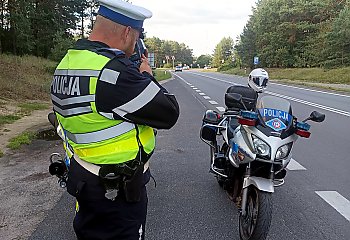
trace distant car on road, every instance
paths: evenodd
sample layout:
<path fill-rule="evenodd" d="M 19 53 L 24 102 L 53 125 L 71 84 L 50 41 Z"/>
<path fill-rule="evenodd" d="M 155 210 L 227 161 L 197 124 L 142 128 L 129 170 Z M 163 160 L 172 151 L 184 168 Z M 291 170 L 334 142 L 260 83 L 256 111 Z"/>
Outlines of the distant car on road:
<path fill-rule="evenodd" d="M 185 66 L 184 65 L 183 70 L 189 70 L 191 68 L 189 66 Z"/>
<path fill-rule="evenodd" d="M 182 67 L 180 66 L 176 66 L 175 68 L 175 72 L 179 71 L 182 72 Z"/>

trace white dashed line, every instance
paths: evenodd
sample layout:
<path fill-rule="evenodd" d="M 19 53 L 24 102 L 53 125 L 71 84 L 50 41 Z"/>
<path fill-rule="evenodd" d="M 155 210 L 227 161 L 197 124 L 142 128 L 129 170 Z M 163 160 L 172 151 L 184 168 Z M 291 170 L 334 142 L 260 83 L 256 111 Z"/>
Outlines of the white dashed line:
<path fill-rule="evenodd" d="M 349 221 L 350 221 L 350 201 L 337 192 L 335 191 L 316 191 L 316 195 L 317 194 L 324 200 L 329 204 L 336 210 L 344 217 Z"/>
<path fill-rule="evenodd" d="M 296 161 L 294 159 L 290 159 L 292 160 L 290 161 L 286 168 L 291 171 L 304 170 L 308 170 Z"/>
<path fill-rule="evenodd" d="M 307 105 L 315 107 L 321 109 L 336 113 L 345 116 L 350 117 L 350 112 L 345 111 L 338 109 L 322 105 L 316 103 L 310 102 L 303 100 L 295 98 L 288 96 L 282 95 L 277 93 L 266 91 L 265 93 L 275 96 L 279 97 L 293 101 Z M 226 81 L 218 78 L 212 77 L 209 76 L 196 73 L 190 73 L 192 74 L 201 76 L 213 79 L 219 81 L 231 84 L 232 85 L 239 85 L 232 82 Z M 333 94 L 331 95 L 336 95 L 334 94 Z"/>
<path fill-rule="evenodd" d="M 215 107 L 221 112 L 225 112 L 226 109 L 223 107 Z"/>
<path fill-rule="evenodd" d="M 232 85 L 239 85 L 228 81 L 227 81 L 217 78 L 204 75 L 196 73 L 191 72 L 191 74 L 192 74 L 205 77 L 209 78 L 223 82 L 228 83 Z"/>
<path fill-rule="evenodd" d="M 321 197 L 325 201 L 330 205 L 344 217 L 350 222 L 350 201 L 337 192 L 335 191 L 315 191 L 315 193 Z M 336 109 L 310 102 L 278 94 L 277 93 L 267 92 L 268 94 L 273 95 L 308 105 L 316 107 L 333 112 L 347 116 L 350 116 L 350 113 L 342 110 Z M 286 168 L 291 171 L 304 170 L 308 170 L 292 158 L 290 162 Z M 181 79 L 187 83 L 193 89 L 201 95 L 202 95 L 204 99 L 212 99 L 208 96 L 203 96 L 206 95 L 199 90 L 199 89 L 192 86 L 188 83 L 182 78 L 178 76 Z M 226 82 L 232 84 L 234 83 L 223 80 L 199 74 L 194 74 L 214 79 L 222 82 Z M 216 107 L 220 112 L 224 112 L 226 108 L 220 107 Z M 209 101 L 213 106 L 219 104 L 215 101 Z M 328 92 L 315 91 L 315 92 L 326 93 Z M 304 90 L 309 90 L 308 88 Z M 233 84 L 236 85 L 238 84 Z M 333 94 L 336 95 L 338 94 Z"/>

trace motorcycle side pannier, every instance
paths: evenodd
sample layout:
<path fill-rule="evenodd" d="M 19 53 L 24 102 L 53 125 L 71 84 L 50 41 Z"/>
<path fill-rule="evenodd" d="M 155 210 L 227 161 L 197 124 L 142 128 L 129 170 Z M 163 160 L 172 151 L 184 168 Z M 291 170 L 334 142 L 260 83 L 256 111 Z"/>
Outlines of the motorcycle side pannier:
<path fill-rule="evenodd" d="M 200 133 L 201 137 L 205 140 L 213 142 L 216 140 L 216 136 L 217 128 L 213 126 L 218 124 L 220 120 L 217 112 L 216 112 L 212 110 L 207 110 L 204 115 L 203 120 L 203 121 Z"/>
<path fill-rule="evenodd" d="M 242 96 L 242 100 L 245 105 L 249 111 L 254 111 L 256 106 L 258 95 L 253 89 L 245 86 L 232 86 L 227 89 L 226 93 L 236 93 L 241 95 Z M 225 94 L 225 103 L 226 107 L 230 110 L 245 110 L 244 106 L 240 102 L 232 101 L 227 96 L 227 94 Z"/>

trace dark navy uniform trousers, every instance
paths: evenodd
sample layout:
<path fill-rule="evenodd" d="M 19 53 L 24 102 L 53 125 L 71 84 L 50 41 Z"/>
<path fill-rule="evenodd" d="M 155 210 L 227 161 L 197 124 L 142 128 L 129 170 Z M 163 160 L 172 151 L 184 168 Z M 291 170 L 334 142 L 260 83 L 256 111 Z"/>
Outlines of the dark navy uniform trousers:
<path fill-rule="evenodd" d="M 114 202 L 104 197 L 105 190 L 100 181 L 98 176 L 91 173 L 82 167 L 72 158 L 71 162 L 67 185 L 68 192 L 76 198 L 78 203 L 76 215 L 74 219 L 73 226 L 75 232 L 79 240 L 143 240 L 145 235 L 145 224 L 146 220 L 148 197 L 147 199 L 146 185 L 150 178 L 150 170 L 148 169 L 144 174 L 144 184 L 142 191 L 141 202 L 133 203 L 126 202 L 123 192 L 121 190 Z"/>

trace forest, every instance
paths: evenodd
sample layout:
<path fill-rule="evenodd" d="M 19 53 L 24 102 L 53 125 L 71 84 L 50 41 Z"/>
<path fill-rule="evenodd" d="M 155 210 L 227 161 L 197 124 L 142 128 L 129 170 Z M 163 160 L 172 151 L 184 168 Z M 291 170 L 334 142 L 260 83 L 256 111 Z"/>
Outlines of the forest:
<path fill-rule="evenodd" d="M 253 67 L 253 57 L 258 56 L 260 60 L 260 65 L 265 67 L 282 68 L 307 68 L 311 67 L 336 68 L 350 66 L 350 0 L 259 0 L 243 31 L 235 43 L 233 57 L 237 66 L 238 65 L 249 67 Z"/>
<path fill-rule="evenodd" d="M 95 0 L 0 0 L 0 53 L 10 53 L 16 55 L 33 55 L 46 58 L 50 57 L 56 60 L 66 51 L 68 47 L 72 46 L 75 37 L 80 36 L 85 36 L 91 28 L 97 5 Z"/>
<path fill-rule="evenodd" d="M 0 53 L 4 53 L 18 55 L 32 55 L 51 59 L 57 61 L 61 59 L 68 48 L 72 47 L 76 39 L 87 37 L 92 28 L 98 7 L 97 0 L 0 0 Z M 175 63 L 191 64 L 193 60 L 192 50 L 184 44 L 173 41 L 166 41 L 153 37 L 145 40 L 150 52 L 156 52 L 156 62 L 157 66 L 164 65 L 165 56 L 175 57 Z M 172 66 L 172 59 L 167 64 Z"/>
<path fill-rule="evenodd" d="M 156 55 L 156 67 L 162 66 L 171 67 L 173 55 L 175 65 L 179 63 L 196 66 L 210 65 L 222 68 L 243 67 L 253 67 L 253 57 L 258 56 L 260 60 L 259 66 L 273 68 L 309 68 L 313 67 L 330 68 L 338 68 L 350 66 L 350 0 L 258 0 L 253 12 L 240 35 L 235 39 L 228 37 L 223 38 L 217 45 L 212 55 L 204 55 L 194 58 L 192 49 L 184 44 L 169 40 L 164 40 L 154 37 L 145 39 L 146 46 Z M 57 61 L 62 57 L 68 48 L 72 47 L 76 39 L 87 37 L 92 28 L 98 6 L 97 0 L 0 0 L 0 53 L 19 55 L 32 55 L 51 59 Z"/>

